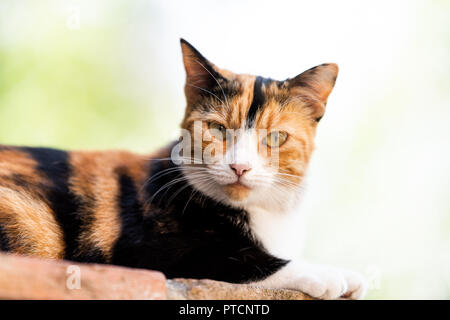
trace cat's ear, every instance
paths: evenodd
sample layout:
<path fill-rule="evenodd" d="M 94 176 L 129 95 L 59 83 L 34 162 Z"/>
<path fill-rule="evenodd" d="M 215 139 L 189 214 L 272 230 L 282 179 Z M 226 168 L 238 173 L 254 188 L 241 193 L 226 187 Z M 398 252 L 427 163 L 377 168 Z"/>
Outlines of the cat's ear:
<path fill-rule="evenodd" d="M 310 107 L 313 108 L 313 112 L 312 116 L 318 121 L 323 115 L 328 98 L 334 86 L 339 70 L 337 64 L 331 63 L 327 63 L 312 68 L 291 79 L 286 80 L 289 90 L 291 96 L 299 96 L 313 102 Z"/>
<path fill-rule="evenodd" d="M 185 39 L 180 39 L 182 51 L 183 61 L 186 73 L 186 79 L 185 92 L 188 100 L 192 100 L 208 91 L 213 87 L 217 85 L 217 81 L 223 79 L 222 75 L 219 72 L 217 67 L 209 61 L 197 50 L 189 43 Z"/>

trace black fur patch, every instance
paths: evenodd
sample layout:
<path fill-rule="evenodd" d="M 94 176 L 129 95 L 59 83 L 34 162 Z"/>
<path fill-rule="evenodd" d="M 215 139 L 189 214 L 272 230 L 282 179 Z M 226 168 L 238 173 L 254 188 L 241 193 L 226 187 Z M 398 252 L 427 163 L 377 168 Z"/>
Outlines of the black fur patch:
<path fill-rule="evenodd" d="M 270 255 L 260 244 L 256 243 L 248 232 L 248 217 L 246 212 L 220 204 L 197 192 L 184 182 L 177 183 L 169 189 L 160 191 L 153 200 L 149 212 L 144 212 L 138 198 L 136 188 L 128 176 L 119 175 L 121 193 L 119 199 L 122 223 L 122 233 L 116 244 L 113 257 L 113 263 L 134 267 L 147 268 L 162 271 L 167 277 L 206 278 L 232 282 L 245 282 L 262 279 L 275 272 L 289 262 Z M 148 200 L 166 184 L 180 175 L 174 164 L 169 161 L 159 161 L 153 164 L 150 176 L 154 176 L 166 168 L 176 169 L 168 174 L 162 174 L 147 185 L 145 189 Z"/>
<path fill-rule="evenodd" d="M 264 88 L 267 88 L 274 80 L 269 78 L 265 78 L 258 76 L 255 80 L 253 92 L 253 99 L 248 111 L 246 122 L 246 127 L 251 128 L 255 123 L 256 116 L 263 108 L 266 101 L 266 97 L 264 93 Z M 278 82 L 277 85 L 279 86 L 281 82 Z"/>
<path fill-rule="evenodd" d="M 118 171 L 119 193 L 117 199 L 120 211 L 121 227 L 121 231 L 113 251 L 113 263 L 130 266 L 133 266 L 139 262 L 139 248 L 142 246 L 144 233 L 143 216 L 143 211 L 138 199 L 138 193 L 133 181 L 127 174 Z"/>
<path fill-rule="evenodd" d="M 69 162 L 69 156 L 67 152 L 59 150 L 47 148 L 30 148 L 26 147 L 20 149 L 26 152 L 38 163 L 37 170 L 44 174 L 49 181 L 49 185 L 43 187 L 47 195 L 48 202 L 55 215 L 55 219 L 59 224 L 63 232 L 63 236 L 65 244 L 65 249 L 64 258 L 68 260 L 91 262 L 102 262 L 105 260 L 102 253 L 97 248 L 92 248 L 92 252 L 80 252 L 79 237 L 83 227 L 89 225 L 92 220 L 92 215 L 86 208 L 85 204 L 81 198 L 76 195 L 70 190 L 69 179 L 72 174 L 72 169 Z"/>
<path fill-rule="evenodd" d="M 9 242 L 7 236 L 7 235 L 2 226 L 1 224 L 0 226 L 0 251 L 4 251 L 5 252 L 10 250 Z"/>

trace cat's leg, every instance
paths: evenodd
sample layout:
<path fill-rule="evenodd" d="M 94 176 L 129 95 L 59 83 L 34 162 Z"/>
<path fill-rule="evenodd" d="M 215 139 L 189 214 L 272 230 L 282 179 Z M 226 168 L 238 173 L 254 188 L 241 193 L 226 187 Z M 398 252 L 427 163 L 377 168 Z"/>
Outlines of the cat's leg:
<path fill-rule="evenodd" d="M 64 239 L 62 230 L 61 230 L 53 212 L 46 203 L 32 194 L 25 191 L 21 191 L 6 187 L 0 186 L 0 250 L 8 251 L 13 253 L 31 256 L 35 256 L 55 259 L 63 257 L 64 249 Z"/>
<path fill-rule="evenodd" d="M 358 273 L 349 270 L 336 268 L 322 265 L 317 265 L 304 262 L 290 262 L 280 270 L 261 281 L 253 282 L 253 285 L 269 288 L 280 288 L 298 290 L 303 292 L 315 298 L 326 299 L 336 299 L 340 298 L 353 299 L 361 299 L 365 294 L 367 287 L 364 277 Z"/>

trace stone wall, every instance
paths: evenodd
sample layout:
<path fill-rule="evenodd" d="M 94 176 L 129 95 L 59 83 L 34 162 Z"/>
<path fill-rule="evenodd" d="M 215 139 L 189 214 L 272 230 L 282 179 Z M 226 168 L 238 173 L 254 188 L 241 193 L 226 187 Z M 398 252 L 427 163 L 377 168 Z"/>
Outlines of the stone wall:
<path fill-rule="evenodd" d="M 180 299 L 184 300 L 211 299 L 228 299 L 232 300 L 249 299 L 253 300 L 268 299 L 292 299 L 301 300 L 310 299 L 306 294 L 291 290 L 284 290 L 264 289 L 246 285 L 239 285 L 210 280 L 178 279 L 167 280 L 162 273 L 155 271 L 127 268 L 108 265 L 84 264 L 62 261 L 49 260 L 11 255 L 0 254 L 0 299 Z"/>

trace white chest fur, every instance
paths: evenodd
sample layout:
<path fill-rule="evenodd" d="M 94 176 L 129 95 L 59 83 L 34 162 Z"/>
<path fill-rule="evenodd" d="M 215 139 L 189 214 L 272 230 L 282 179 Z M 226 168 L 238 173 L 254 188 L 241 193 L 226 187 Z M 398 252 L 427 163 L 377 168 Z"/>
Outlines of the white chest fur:
<path fill-rule="evenodd" d="M 250 217 L 250 227 L 252 231 L 257 238 L 263 245 L 269 253 L 279 258 L 292 260 L 300 257 L 303 248 L 304 238 L 304 217 L 298 212 L 298 208 L 293 208 L 286 212 L 279 212 L 271 211 L 257 207 L 248 209 Z"/>
<path fill-rule="evenodd" d="M 252 283 L 253 285 L 270 288 L 283 288 L 299 290 L 317 298 L 326 299 L 336 299 L 343 296 L 350 299 L 358 299 L 364 295 L 367 287 L 366 283 L 363 277 L 357 273 L 348 270 L 313 264 L 303 261 L 300 256 L 303 244 L 304 228 L 304 216 L 295 210 L 291 210 L 287 212 L 278 212 L 255 208 L 248 211 L 250 215 L 250 226 L 254 234 L 267 250 L 271 254 L 279 258 L 291 260 L 288 264 L 276 272 L 264 279 Z"/>

